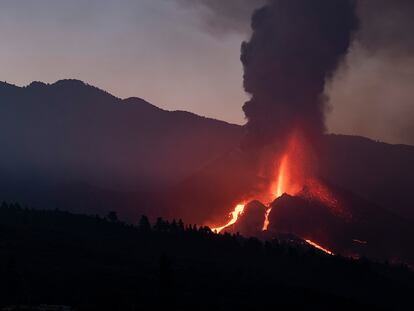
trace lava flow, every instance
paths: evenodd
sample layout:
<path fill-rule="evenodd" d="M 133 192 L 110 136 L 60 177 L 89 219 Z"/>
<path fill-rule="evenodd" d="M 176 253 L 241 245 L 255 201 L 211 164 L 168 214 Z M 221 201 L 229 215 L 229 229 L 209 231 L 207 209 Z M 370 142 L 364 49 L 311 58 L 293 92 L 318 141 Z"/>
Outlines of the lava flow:
<path fill-rule="evenodd" d="M 287 147 L 287 151 L 283 155 L 279 161 L 268 190 L 266 194 L 262 197 L 270 197 L 272 201 L 285 194 L 295 195 L 296 194 L 303 189 L 304 183 L 304 172 L 303 161 L 299 161 L 303 156 L 304 149 L 301 137 L 298 132 L 294 132 L 291 136 Z M 213 228 L 212 230 L 218 233 L 236 223 L 240 215 L 242 216 L 246 203 L 239 203 L 230 214 L 230 220 L 224 226 Z M 265 217 L 262 229 L 264 231 L 268 230 L 269 222 L 269 216 L 272 209 L 271 204 L 272 202 L 267 203 L 268 208 L 265 213 Z M 291 161 L 294 160 L 296 169 L 293 169 Z"/>
<path fill-rule="evenodd" d="M 212 228 L 212 231 L 215 232 L 219 233 L 224 229 L 236 223 L 239 217 L 243 212 L 245 207 L 245 205 L 243 202 L 242 204 L 238 204 L 235 208 L 230 214 L 231 219 L 230 220 L 228 223 L 221 227 L 216 228 Z"/>
<path fill-rule="evenodd" d="M 264 214 L 264 221 L 261 230 L 265 231 L 269 230 L 270 225 L 270 215 L 272 211 L 273 201 L 285 194 L 292 196 L 298 195 L 312 199 L 316 199 L 330 208 L 333 213 L 338 214 L 343 212 L 334 196 L 327 187 L 318 181 L 314 174 L 315 168 L 315 162 L 311 159 L 312 151 L 300 131 L 294 131 L 290 136 L 284 152 L 277 157 L 274 173 L 269 175 L 269 186 L 263 192 L 255 194 L 260 198 L 265 198 L 269 200 L 266 205 L 267 207 Z M 239 203 L 230 214 L 230 219 L 225 225 L 211 229 L 218 233 L 237 223 L 241 215 L 245 212 L 245 208 L 248 201 L 243 201 L 243 203 Z M 311 240 L 305 239 L 306 243 L 332 256 L 333 252 Z"/>
<path fill-rule="evenodd" d="M 268 230 L 269 224 L 269 215 L 272 210 L 271 206 L 271 202 L 285 194 L 294 195 L 300 192 L 303 188 L 308 175 L 304 163 L 303 158 L 307 151 L 305 148 L 306 144 L 299 131 L 294 131 L 290 137 L 286 150 L 281 156 L 279 161 L 276 161 L 276 168 L 271 176 L 271 180 L 270 185 L 264 193 L 258 194 L 258 197 L 270 198 L 270 202 L 266 202 L 268 207 L 265 213 L 262 229 L 264 231 Z M 230 214 L 230 220 L 224 226 L 213 228 L 212 230 L 218 233 L 236 223 L 239 218 L 243 213 L 246 203 L 239 203 Z"/>
<path fill-rule="evenodd" d="M 334 253 L 327 249 L 312 241 L 307 239 L 308 240 L 305 240 L 308 244 L 326 253 L 326 254 L 333 255 L 334 255 Z"/>
<path fill-rule="evenodd" d="M 286 154 L 282 159 L 279 168 L 277 181 L 274 186 L 274 192 L 272 192 L 274 198 L 277 198 L 286 193 L 286 187 L 285 183 L 287 170 L 286 168 L 288 164 L 288 157 Z M 229 214 L 230 218 L 227 224 L 223 226 L 211 229 L 215 232 L 220 233 L 222 230 L 227 228 L 236 223 L 240 215 L 242 215 L 245 207 L 245 203 L 238 204 L 233 211 Z M 268 229 L 269 221 L 269 215 L 272 209 L 269 205 L 269 208 L 266 210 L 264 223 L 262 229 L 264 231 Z"/>

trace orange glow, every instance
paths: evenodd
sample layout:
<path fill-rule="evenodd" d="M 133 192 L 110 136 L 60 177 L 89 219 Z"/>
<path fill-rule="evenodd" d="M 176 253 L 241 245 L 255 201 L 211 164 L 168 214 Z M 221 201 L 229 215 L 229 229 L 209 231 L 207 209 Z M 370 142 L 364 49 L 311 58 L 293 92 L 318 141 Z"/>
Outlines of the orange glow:
<path fill-rule="evenodd" d="M 286 152 L 282 156 L 277 169 L 274 180 L 270 186 L 270 192 L 273 200 L 274 200 L 280 197 L 284 194 L 295 195 L 303 189 L 304 185 L 305 176 L 302 158 L 304 157 L 304 152 L 303 143 L 298 132 L 294 132 L 290 137 Z M 269 224 L 269 216 L 272 209 L 270 206 L 265 213 L 265 218 L 262 230 L 267 231 Z"/>
<path fill-rule="evenodd" d="M 334 253 L 327 249 L 310 240 L 305 240 L 308 244 L 326 253 L 326 254 L 333 255 L 334 255 Z"/>
<path fill-rule="evenodd" d="M 299 131 L 294 131 L 290 137 L 285 151 L 280 158 L 277 169 L 273 178 L 271 185 L 270 191 L 273 196 L 273 200 L 285 194 L 294 195 L 302 191 L 304 186 L 308 179 L 312 177 L 312 172 L 310 172 L 311 153 L 307 145 L 305 140 L 302 136 Z"/>
<path fill-rule="evenodd" d="M 244 202 L 243 204 L 238 204 L 235 208 L 229 215 L 231 218 L 229 222 L 225 225 L 221 227 L 215 228 L 212 229 L 213 232 L 219 233 L 224 229 L 236 223 L 240 215 L 242 215 L 244 211 L 245 206 Z"/>
<path fill-rule="evenodd" d="M 295 195 L 302 191 L 306 182 L 310 176 L 308 169 L 304 166 L 308 159 L 306 157 L 309 153 L 306 149 L 306 143 L 300 131 L 293 131 L 289 138 L 285 151 L 276 162 L 276 168 L 270 176 L 271 178 L 270 184 L 267 190 L 256 194 L 258 197 L 268 201 L 268 208 L 265 213 L 262 229 L 264 231 L 268 230 L 269 223 L 269 216 L 272 209 L 270 205 L 276 199 L 284 194 Z M 241 204 L 238 204 L 230 214 L 231 219 L 227 224 L 221 227 L 211 229 L 219 233 L 224 229 L 236 223 L 239 217 L 244 212 L 245 203 Z"/>
<path fill-rule="evenodd" d="M 288 154 L 285 154 L 280 162 L 280 163 L 276 180 L 274 183 L 272 183 L 270 191 L 272 195 L 273 200 L 283 195 L 287 190 L 287 186 L 286 182 L 288 175 L 287 177 L 288 158 Z M 269 217 L 272 208 L 270 207 L 266 210 L 264 223 L 261 231 L 265 231 L 268 230 L 269 222 L 270 224 Z"/>
<path fill-rule="evenodd" d="M 262 229 L 262 231 L 266 231 L 267 230 L 270 223 L 269 219 L 269 215 L 272 209 L 270 206 L 266 211 L 265 214 L 265 218 L 264 223 Z"/>
<path fill-rule="evenodd" d="M 352 217 L 338 201 L 335 195 L 328 186 L 318 180 L 315 173 L 317 169 L 313 151 L 307 140 L 300 131 L 297 130 L 292 132 L 287 143 L 281 153 L 274 154 L 274 160 L 272 171 L 262 174 L 267 178 L 268 182 L 267 186 L 258 191 L 254 194 L 254 198 L 258 198 L 267 203 L 267 207 L 264 216 L 262 231 L 267 231 L 270 227 L 273 231 L 278 229 L 271 226 L 270 221 L 270 215 L 272 211 L 272 202 L 285 194 L 292 196 L 300 196 L 312 200 L 318 200 L 330 209 L 331 212 L 346 219 L 351 219 Z M 240 217 L 245 212 L 245 205 L 249 201 L 245 201 L 243 204 L 238 204 L 230 214 L 230 220 L 222 227 L 212 228 L 213 232 L 219 233 L 223 230 L 237 223 Z M 332 251 L 306 238 L 305 242 L 311 246 L 329 255 L 334 256 Z M 362 244 L 367 242 L 355 239 L 354 242 Z"/>
<path fill-rule="evenodd" d="M 263 225 L 261 229 L 265 231 L 269 230 L 270 222 L 270 216 L 272 209 L 272 204 L 274 200 L 286 194 L 293 196 L 300 195 L 311 199 L 315 199 L 320 201 L 330 208 L 331 211 L 337 215 L 350 217 L 341 206 L 335 196 L 326 185 L 318 181 L 315 177 L 316 164 L 311 147 L 300 131 L 297 130 L 292 132 L 282 153 L 275 154 L 275 159 L 273 171 L 268 174 L 269 182 L 267 187 L 261 191 L 256 192 L 254 196 L 267 203 L 267 208 L 265 212 Z M 246 201 L 242 204 L 238 204 L 230 214 L 230 220 L 223 226 L 211 229 L 215 232 L 218 233 L 236 223 L 245 210 Z M 335 255 L 332 251 L 310 240 L 304 240 L 310 245 L 330 255 Z"/>
<path fill-rule="evenodd" d="M 282 158 L 281 162 L 280 163 L 278 173 L 278 177 L 275 182 L 272 186 L 272 193 L 275 199 L 283 195 L 287 190 L 287 182 L 288 178 L 287 174 L 288 158 L 288 154 L 285 154 Z"/>

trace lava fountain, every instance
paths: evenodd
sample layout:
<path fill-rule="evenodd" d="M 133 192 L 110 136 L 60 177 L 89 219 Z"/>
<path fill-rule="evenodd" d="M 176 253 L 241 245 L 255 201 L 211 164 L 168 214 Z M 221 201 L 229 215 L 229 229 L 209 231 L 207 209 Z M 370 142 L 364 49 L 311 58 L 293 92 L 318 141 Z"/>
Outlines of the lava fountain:
<path fill-rule="evenodd" d="M 265 217 L 262 230 L 267 231 L 269 224 L 269 215 L 272 209 L 271 204 L 274 200 L 280 197 L 284 194 L 295 195 L 301 191 L 311 178 L 309 164 L 312 154 L 307 147 L 303 136 L 299 130 L 295 130 L 290 136 L 286 149 L 275 163 L 273 171 L 270 175 L 269 186 L 261 193 L 254 194 L 254 198 L 264 198 L 268 200 L 267 204 L 268 208 L 265 213 Z M 246 203 L 246 201 L 237 204 L 235 208 L 229 214 L 229 221 L 224 225 L 212 228 L 212 230 L 218 233 L 235 224 L 244 211 Z"/>
<path fill-rule="evenodd" d="M 356 2 L 352 0 L 333 1 L 327 0 L 269 0 L 265 6 L 255 11 L 252 20 L 252 34 L 250 40 L 242 44 L 243 84 L 246 93 L 250 95 L 243 108 L 247 120 L 246 127 L 247 131 L 242 145 L 261 158 L 257 164 L 265 165 L 265 175 L 259 174 L 256 186 L 262 190 L 244 195 L 265 203 L 264 222 L 260 229 L 267 231 L 275 229 L 269 221 L 273 217 L 272 208 L 274 201 L 285 193 L 294 196 L 316 199 L 323 195 L 326 202 L 336 201 L 318 180 L 314 150 L 320 150 L 316 144 L 325 131 L 325 110 L 327 102 L 324 95 L 325 85 L 332 77 L 347 54 L 353 40 L 353 36 L 359 25 L 357 15 Z M 239 203 L 230 214 L 230 218 L 225 225 L 213 226 L 219 232 L 236 223 L 245 212 L 245 205 Z"/>
<path fill-rule="evenodd" d="M 311 147 L 300 130 L 294 130 L 289 137 L 288 141 L 284 150 L 280 155 L 274 158 L 278 159 L 274 161 L 273 170 L 268 174 L 269 178 L 268 185 L 263 191 L 255 194 L 251 197 L 251 200 L 259 198 L 265 202 L 267 207 L 264 214 L 264 220 L 261 231 L 269 231 L 270 222 L 269 217 L 272 211 L 273 202 L 285 194 L 292 196 L 299 196 L 314 200 L 315 199 L 329 207 L 331 211 L 338 214 L 342 214 L 340 207 L 334 195 L 330 192 L 328 187 L 324 186 L 316 177 L 316 162 L 313 156 L 313 151 Z M 213 227 L 213 232 L 219 233 L 231 227 L 237 223 L 242 215 L 246 212 L 245 208 L 250 200 L 244 200 L 235 207 L 230 213 L 228 222 L 221 226 Z M 314 241 L 304 237 L 304 241 L 308 244 L 330 255 L 334 255 L 332 251 Z M 273 225 L 272 229 L 275 229 Z"/>

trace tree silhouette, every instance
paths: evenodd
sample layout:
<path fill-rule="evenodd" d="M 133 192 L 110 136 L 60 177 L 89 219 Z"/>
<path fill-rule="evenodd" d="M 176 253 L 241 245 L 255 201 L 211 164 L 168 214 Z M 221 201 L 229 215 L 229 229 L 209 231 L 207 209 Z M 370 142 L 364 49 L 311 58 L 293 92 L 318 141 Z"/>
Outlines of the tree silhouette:
<path fill-rule="evenodd" d="M 114 217 L 101 218 L 96 216 L 76 215 L 61 211 L 42 211 L 18 208 L 13 205 L 0 210 L 0 310 L 11 305 L 50 303 L 61 303 L 73 306 L 75 310 L 147 310 L 162 305 L 163 309 L 191 310 L 196 308 L 204 310 L 254 310 L 269 304 L 275 309 L 280 306 L 292 305 L 292 309 L 304 309 L 307 305 L 314 309 L 326 309 L 326 303 L 345 308 L 364 306 L 368 309 L 399 309 L 395 305 L 412 304 L 412 293 L 414 289 L 414 274 L 407 266 L 385 265 L 363 258 L 359 260 L 329 255 L 311 250 L 307 244 L 282 235 L 267 241 L 246 238 L 237 234 L 214 234 L 208 227 L 190 225 L 186 228 L 181 221 L 168 223 L 160 217 L 152 229 L 147 217 L 143 215 L 136 226 L 120 222 Z"/>
<path fill-rule="evenodd" d="M 110 211 L 107 216 L 107 219 L 112 222 L 118 222 L 119 220 L 118 221 L 118 216 L 116 212 L 114 211 Z"/>
<path fill-rule="evenodd" d="M 184 223 L 183 223 L 182 219 L 179 219 L 178 224 L 178 228 L 179 226 L 180 231 L 184 231 L 185 229 Z"/>
<path fill-rule="evenodd" d="M 166 220 L 165 222 L 161 217 L 158 217 L 156 222 L 154 226 L 154 230 L 157 232 L 167 232 L 169 228 L 169 224 Z"/>
<path fill-rule="evenodd" d="M 147 233 L 151 231 L 151 225 L 147 216 L 143 215 L 142 215 L 139 222 L 138 227 L 141 232 L 143 232 Z"/>

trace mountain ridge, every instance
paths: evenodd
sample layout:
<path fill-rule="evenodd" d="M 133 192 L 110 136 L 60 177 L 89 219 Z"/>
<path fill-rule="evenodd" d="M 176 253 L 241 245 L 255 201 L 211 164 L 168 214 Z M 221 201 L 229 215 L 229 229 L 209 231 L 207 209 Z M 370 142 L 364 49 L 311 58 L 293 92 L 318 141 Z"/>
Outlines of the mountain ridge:
<path fill-rule="evenodd" d="M 170 110 L 159 107 L 142 98 L 134 96 L 124 98 L 118 97 L 103 89 L 87 83 L 82 80 L 76 79 L 62 79 L 52 83 L 47 83 L 40 81 L 34 81 L 24 86 L 19 86 L 15 84 L 9 83 L 4 81 L 0 81 L 0 92 L 2 89 L 23 90 L 30 90 L 42 88 L 55 88 L 66 89 L 69 87 L 80 87 L 86 89 L 90 89 L 102 94 L 106 95 L 123 103 L 130 104 L 145 104 L 153 108 L 160 111 L 180 114 L 184 114 L 204 120 L 215 121 L 222 124 L 227 124 L 233 126 L 242 127 L 240 125 L 222 120 L 210 117 L 199 115 L 195 113 L 179 109 L 175 110 Z"/>
<path fill-rule="evenodd" d="M 0 145 L 4 147 L 0 157 L 0 172 L 1 198 L 31 204 L 31 202 L 39 203 L 39 193 L 48 193 L 58 185 L 67 189 L 66 185 L 85 184 L 110 191 L 130 192 L 135 191 L 140 193 L 165 187 L 184 178 L 224 152 L 237 146 L 242 135 L 242 127 L 221 121 L 203 117 L 188 112 L 163 110 L 138 97 L 121 99 L 79 80 L 61 80 L 51 84 L 35 82 L 23 88 L 1 82 L 0 87 Z M 96 204 L 101 205 L 100 200 L 96 199 Z M 73 193 L 70 187 L 67 193 Z"/>
<path fill-rule="evenodd" d="M 194 204 L 200 205 L 207 193 L 206 210 L 216 210 L 222 201 L 220 190 L 226 189 L 228 198 L 224 200 L 228 209 L 240 192 L 237 183 L 242 182 L 242 189 L 252 182 L 243 170 L 251 160 L 243 156 L 239 146 L 244 133 L 242 126 L 200 116 L 190 112 L 164 110 L 138 97 L 121 99 L 103 90 L 76 79 L 66 79 L 50 84 L 37 82 L 21 87 L 0 81 L 0 145 L 4 147 L 0 157 L 0 171 L 1 199 L 39 204 L 52 190 L 63 194 L 74 195 L 73 185 L 89 185 L 98 189 L 94 195 L 86 195 L 91 191 L 78 191 L 89 202 L 97 201 L 93 211 L 103 209 L 101 200 L 94 197 L 104 189 L 126 193 L 156 193 L 156 197 L 165 195 L 165 188 L 170 193 L 182 188 L 179 198 L 191 196 L 194 200 L 186 198 L 185 202 L 167 202 L 167 206 L 175 205 L 178 209 L 193 209 Z M 414 147 L 407 145 L 394 145 L 359 136 L 331 134 L 325 136 L 326 150 L 322 150 L 321 173 L 322 177 L 345 189 L 350 189 L 365 198 L 383 205 L 404 216 L 414 219 L 414 211 L 411 206 L 411 178 L 414 174 Z M 142 200 L 131 195 L 129 207 Z M 68 205 L 62 200 L 57 202 L 54 197 L 54 205 Z M 116 208 L 112 202 L 106 209 Z M 146 196 L 144 200 L 146 205 L 150 204 Z M 87 205 L 79 211 L 86 212 Z M 220 171 L 227 172 L 225 177 Z"/>

